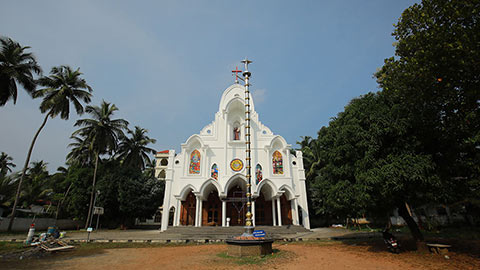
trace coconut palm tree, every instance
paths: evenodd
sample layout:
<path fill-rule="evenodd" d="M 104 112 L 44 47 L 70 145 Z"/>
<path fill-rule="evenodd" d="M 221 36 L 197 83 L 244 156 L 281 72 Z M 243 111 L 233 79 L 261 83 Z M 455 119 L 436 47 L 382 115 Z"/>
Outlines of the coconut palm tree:
<path fill-rule="evenodd" d="M 48 77 L 43 77 L 38 80 L 38 84 L 46 88 L 38 90 L 34 93 L 34 97 L 43 97 L 40 107 L 41 112 L 46 114 L 44 119 L 40 127 L 35 134 L 30 146 L 19 183 L 17 189 L 14 206 L 12 212 L 8 229 L 10 232 L 16 212 L 16 208 L 20 194 L 22 182 L 25 176 L 35 142 L 39 134 L 45 125 L 49 117 L 53 118 L 59 115 L 61 119 L 68 120 L 70 112 L 70 103 L 72 103 L 76 111 L 80 116 L 85 111 L 81 102 L 88 103 L 91 101 L 91 95 L 92 89 L 81 76 L 82 74 L 78 69 L 74 71 L 69 66 L 60 66 L 58 67 L 53 67 Z"/>
<path fill-rule="evenodd" d="M 13 196 L 15 179 L 14 175 L 7 176 L 8 172 L 12 172 L 11 168 L 17 166 L 12 162 L 13 158 L 9 156 L 5 153 L 3 151 L 0 155 L 0 205 L 4 204 L 8 201 L 10 201 Z"/>
<path fill-rule="evenodd" d="M 314 175 L 321 161 L 319 154 L 319 146 L 318 141 L 309 136 L 301 136 L 302 141 L 296 143 L 301 146 L 301 150 L 303 154 L 303 160 L 307 179 L 311 179 Z"/>
<path fill-rule="evenodd" d="M 152 160 L 148 160 L 145 165 L 145 171 L 144 169 L 143 173 L 148 179 L 153 179 L 155 178 L 155 174 L 156 160 L 154 159 L 150 159 Z"/>
<path fill-rule="evenodd" d="M 41 69 L 32 53 L 26 52 L 30 47 L 27 46 L 23 47 L 18 43 L 9 38 L 3 37 L 0 40 L 1 47 L 0 52 L 0 106 L 4 106 L 10 98 L 12 99 L 15 105 L 17 97 L 17 83 L 21 85 L 31 96 L 36 88 L 36 83 L 33 74 L 41 74 Z"/>
<path fill-rule="evenodd" d="M 138 126 L 135 126 L 135 131 L 127 130 L 131 137 L 123 137 L 121 142 L 119 146 L 119 157 L 123 160 L 123 164 L 144 170 L 145 164 L 150 161 L 149 154 L 155 154 L 155 150 L 146 146 L 157 141 L 149 137 L 145 134 L 149 131 Z"/>
<path fill-rule="evenodd" d="M 88 164 L 92 164 L 95 158 L 93 155 L 84 139 L 78 136 L 71 136 L 70 138 L 74 140 L 75 141 L 71 143 L 67 146 L 73 149 L 68 153 L 66 158 L 67 160 L 67 164 L 71 164 L 69 165 L 76 164 L 82 165 L 84 166 Z"/>
<path fill-rule="evenodd" d="M 116 151 L 118 147 L 118 142 L 120 138 L 124 137 L 124 130 L 128 130 L 128 121 L 121 119 L 111 119 L 114 113 L 118 108 L 113 104 L 103 101 L 100 106 L 87 106 L 86 111 L 93 118 L 81 119 L 74 124 L 80 128 L 71 135 L 74 136 L 79 135 L 90 150 L 95 158 L 95 163 L 90 202 L 85 228 L 87 228 L 90 220 L 94 197 L 99 156 L 105 154 L 113 155 Z"/>
<path fill-rule="evenodd" d="M 48 200 L 50 195 L 54 191 L 50 188 L 49 181 L 49 174 L 47 170 L 47 163 L 41 161 L 31 162 L 31 168 L 28 169 L 27 174 L 25 178 L 25 183 L 24 187 L 21 192 L 20 199 L 23 203 L 23 207 L 27 207 L 33 204 L 37 203 L 38 200 Z"/>
<path fill-rule="evenodd" d="M 5 175 L 0 175 L 0 206 L 3 205 L 7 206 L 6 205 L 7 202 L 10 201 L 13 196 L 15 189 L 14 185 L 15 183 L 15 175 L 3 176 Z"/>
<path fill-rule="evenodd" d="M 0 155 L 0 175 L 5 176 L 8 174 L 6 173 L 12 172 L 12 167 L 16 167 L 16 165 L 12 162 L 13 160 L 14 159 L 4 152 L 3 151 Z"/>

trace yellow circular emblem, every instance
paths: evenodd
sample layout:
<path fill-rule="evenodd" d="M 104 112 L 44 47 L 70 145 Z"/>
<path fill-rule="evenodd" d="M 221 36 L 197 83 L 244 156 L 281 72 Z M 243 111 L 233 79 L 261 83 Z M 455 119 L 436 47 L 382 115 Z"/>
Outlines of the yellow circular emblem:
<path fill-rule="evenodd" d="M 243 162 L 239 159 L 235 159 L 231 161 L 230 166 L 233 171 L 237 171 L 237 172 L 242 170 L 243 168 Z"/>

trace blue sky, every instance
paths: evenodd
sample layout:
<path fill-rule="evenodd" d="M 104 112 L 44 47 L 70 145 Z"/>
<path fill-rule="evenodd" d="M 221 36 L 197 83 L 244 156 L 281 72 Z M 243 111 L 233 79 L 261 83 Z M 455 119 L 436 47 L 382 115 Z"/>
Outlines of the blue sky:
<path fill-rule="evenodd" d="M 313 136 L 353 98 L 378 89 L 372 74 L 383 64 L 383 60 L 394 55 L 392 30 L 403 10 L 418 1 L 401 0 L 295 1 L 178 1 L 3 1 L 0 10 L 0 35 L 9 37 L 31 48 L 47 75 L 53 66 L 66 65 L 79 68 L 94 91 L 93 105 L 97 105 L 103 100 L 116 104 L 119 110 L 115 116 L 129 120 L 131 128 L 138 125 L 149 130 L 149 135 L 158 141 L 153 147 L 158 150 L 171 149 L 180 150 L 180 144 L 213 120 L 222 93 L 234 80 L 230 72 L 247 56 L 254 61 L 250 68 L 255 106 L 261 121 L 275 133 L 283 136 L 294 147 L 301 136 Z M 38 109 L 40 100 L 33 100 L 21 89 L 16 105 L 11 104 L 0 108 L 0 149 L 13 157 L 19 171 L 22 166 L 31 140 L 43 118 Z M 32 156 L 32 161 L 45 160 L 51 172 L 64 163 L 74 123 L 79 117 L 72 113 L 70 120 L 50 119 L 39 137 Z"/>

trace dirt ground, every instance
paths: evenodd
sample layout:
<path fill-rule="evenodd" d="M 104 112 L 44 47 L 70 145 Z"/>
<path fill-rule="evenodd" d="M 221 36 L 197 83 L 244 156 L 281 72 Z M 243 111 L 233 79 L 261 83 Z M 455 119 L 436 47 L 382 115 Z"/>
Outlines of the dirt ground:
<path fill-rule="evenodd" d="M 106 269 L 124 270 L 157 269 L 305 269 L 311 270 L 318 269 L 338 270 L 343 269 L 389 269 L 393 270 L 428 269 L 480 269 L 480 258 L 462 253 L 450 252 L 450 259 L 446 259 L 442 256 L 429 254 L 422 254 L 412 251 L 405 251 L 398 255 L 387 252 L 381 243 L 365 245 L 360 243 L 350 244 L 334 242 L 330 243 L 314 243 L 280 243 L 274 244 L 275 255 L 259 264 L 247 265 L 240 265 L 238 260 L 219 255 L 226 252 L 226 246 L 222 244 L 171 246 L 147 248 L 124 248 L 80 251 L 81 250 L 57 254 L 45 258 L 6 262 L 0 262 L 0 269 L 51 269 L 55 270 Z"/>

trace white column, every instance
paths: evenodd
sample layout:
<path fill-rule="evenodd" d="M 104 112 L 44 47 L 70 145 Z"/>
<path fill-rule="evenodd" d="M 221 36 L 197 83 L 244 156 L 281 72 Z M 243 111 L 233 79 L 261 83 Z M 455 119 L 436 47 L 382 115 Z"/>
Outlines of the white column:
<path fill-rule="evenodd" d="M 199 203 L 199 208 L 198 223 L 199 224 L 198 227 L 201 227 L 202 226 L 202 222 L 203 208 L 203 202 L 200 198 Z"/>
<path fill-rule="evenodd" d="M 310 229 L 310 224 L 309 220 L 308 211 L 306 211 L 306 210 L 302 208 L 303 225 L 306 229 Z"/>
<path fill-rule="evenodd" d="M 226 225 L 226 201 L 224 200 L 222 200 L 222 227 L 225 227 Z"/>
<path fill-rule="evenodd" d="M 164 203 L 164 208 L 162 213 L 161 226 L 161 231 L 165 231 L 167 229 L 168 225 L 168 222 L 170 213 L 169 209 L 170 211 L 169 205 L 165 205 Z"/>
<path fill-rule="evenodd" d="M 195 227 L 199 227 L 199 208 L 200 202 L 199 202 L 200 200 L 197 196 L 196 198 L 196 208 L 195 212 L 196 210 L 195 215 Z"/>
<path fill-rule="evenodd" d="M 280 198 L 277 198 L 277 204 L 278 220 L 278 226 L 282 226 L 281 208 L 281 205 Z"/>
<path fill-rule="evenodd" d="M 276 208 L 275 205 L 275 200 L 277 199 L 273 198 L 272 199 L 272 212 L 273 226 L 277 226 L 276 210 L 274 209 Z"/>
<path fill-rule="evenodd" d="M 181 200 L 179 199 L 176 200 L 176 205 L 174 221 L 174 226 L 178 226 L 180 225 L 180 221 L 181 205 Z"/>
<path fill-rule="evenodd" d="M 173 206 L 173 202 L 172 204 L 170 200 L 171 196 L 171 189 L 172 181 L 168 180 L 165 180 L 165 188 L 163 204 L 163 211 L 161 223 L 161 231 L 165 231 L 166 230 L 168 226 L 169 214 L 170 207 Z M 167 214 L 165 216 L 165 213 L 169 213 Z"/>
<path fill-rule="evenodd" d="M 292 208 L 293 214 L 293 225 L 299 225 L 299 221 L 298 206 L 297 198 L 295 198 L 291 200 L 291 205 L 293 209 Z"/>
<path fill-rule="evenodd" d="M 252 223 L 253 221 L 253 226 L 255 226 L 255 216 L 256 218 L 255 209 L 255 201 L 254 199 L 251 203 L 251 207 L 252 211 L 251 209 L 253 217 Z"/>

